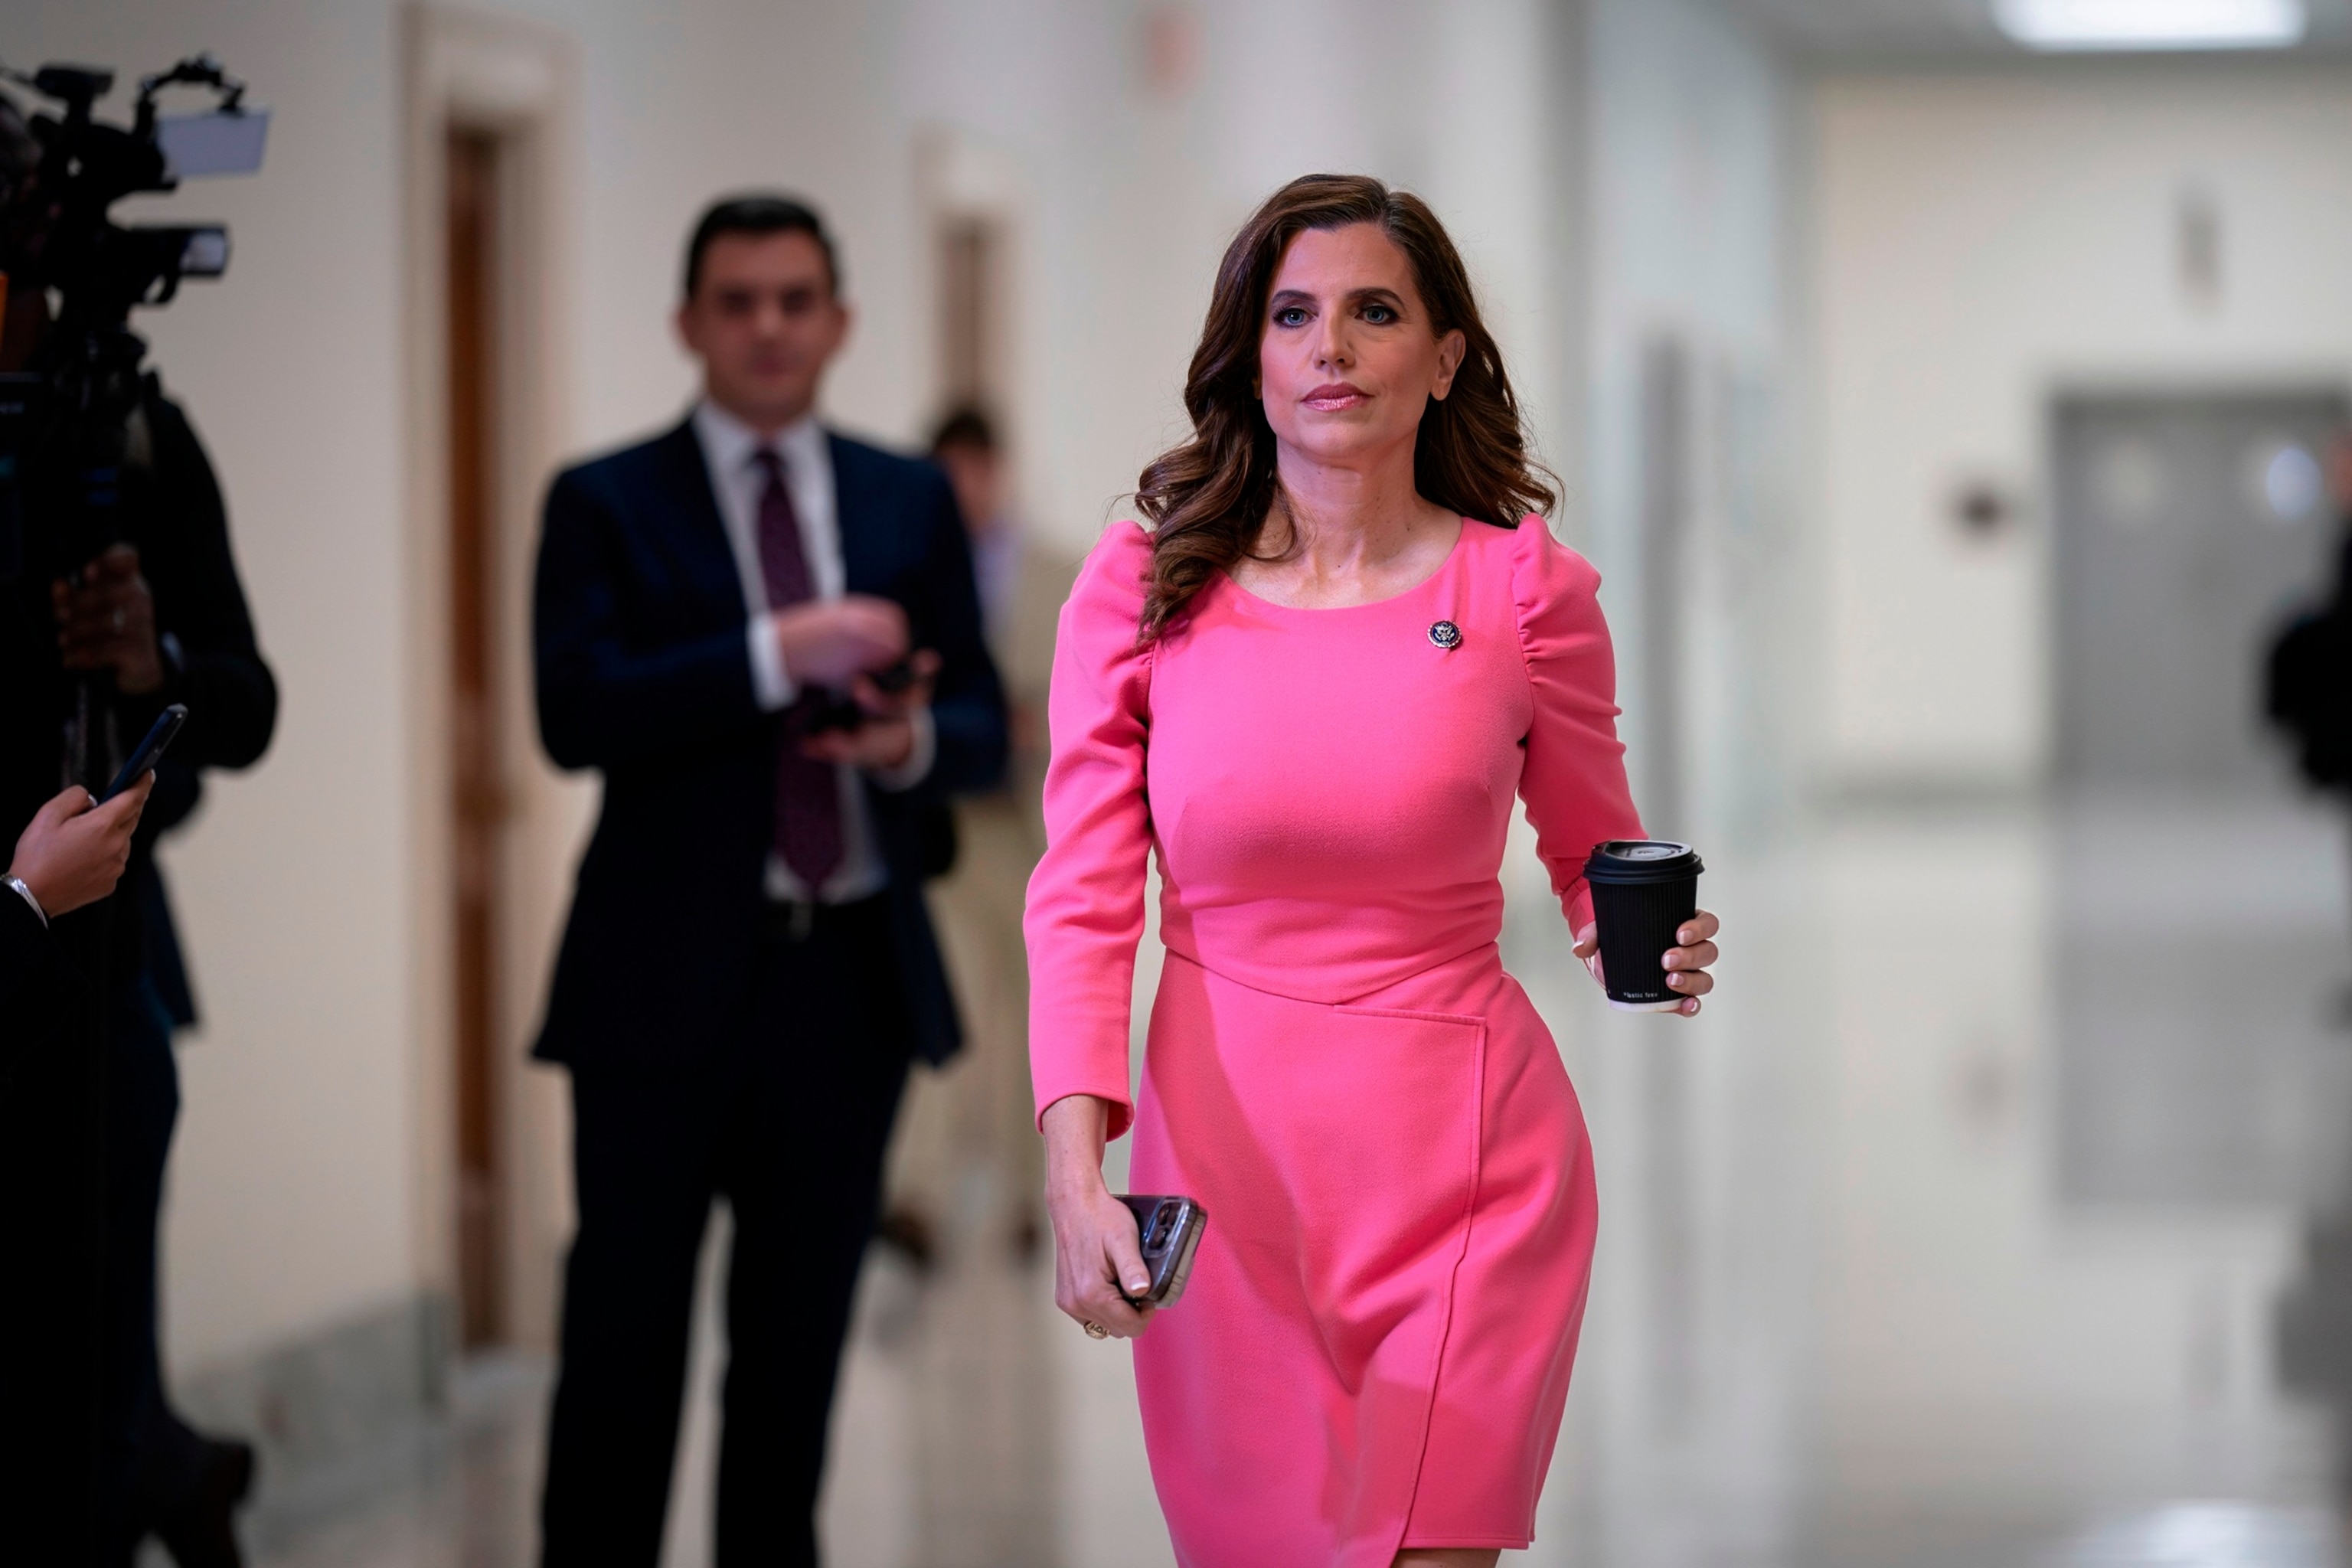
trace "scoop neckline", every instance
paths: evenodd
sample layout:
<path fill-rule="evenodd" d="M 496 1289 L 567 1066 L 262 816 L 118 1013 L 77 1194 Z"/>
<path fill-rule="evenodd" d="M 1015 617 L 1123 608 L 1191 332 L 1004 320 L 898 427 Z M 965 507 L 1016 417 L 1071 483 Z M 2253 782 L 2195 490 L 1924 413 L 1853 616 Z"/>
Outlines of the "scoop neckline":
<path fill-rule="evenodd" d="M 1452 546 L 1429 574 L 1405 589 L 1381 599 L 1351 605 L 1314 606 L 1286 605 L 1258 595 L 1240 584 L 1228 570 L 1220 569 L 1219 574 L 1228 587 L 1251 603 L 1269 610 L 1289 614 L 1310 615 L 1328 615 L 1376 609 L 1399 603 L 1423 591 L 1447 573 L 1462 551 L 1470 531 L 1472 520 L 1457 514 L 1457 535 Z"/>

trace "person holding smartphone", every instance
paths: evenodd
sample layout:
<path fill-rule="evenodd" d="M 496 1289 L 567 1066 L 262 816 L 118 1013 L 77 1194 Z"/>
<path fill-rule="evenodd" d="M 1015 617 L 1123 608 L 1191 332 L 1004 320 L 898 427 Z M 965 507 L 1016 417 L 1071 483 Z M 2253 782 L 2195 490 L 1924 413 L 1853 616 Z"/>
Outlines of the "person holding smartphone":
<path fill-rule="evenodd" d="M 714 1531 L 717 1563 L 814 1564 L 814 1512 L 851 1293 L 876 1217 L 884 1153 L 910 1064 L 947 1059 L 961 1037 L 923 891 L 952 843 L 948 795 L 992 786 L 1006 751 L 1003 693 L 983 640 L 966 540 L 947 479 L 933 466 L 840 436 L 818 419 L 817 393 L 851 325 L 833 240 L 815 211 L 787 196 L 757 194 L 714 204 L 689 237 L 675 328 L 701 369 L 702 397 L 667 433 L 563 472 L 548 493 L 535 585 L 535 670 L 541 736 L 557 765 L 602 772 L 602 816 L 584 857 L 535 1054 L 570 1070 L 578 1226 L 568 1258 L 542 1509 L 543 1563 L 650 1566 L 659 1558 L 681 1405 L 697 1255 L 716 1199 L 729 1200 L 728 1362 Z"/>
<path fill-rule="evenodd" d="M 1500 960 L 1501 869 L 1515 798 L 1523 799 L 1581 957 L 1594 951 L 1584 859 L 1597 841 L 1642 837 L 1614 730 L 1612 652 L 1591 567 L 1549 532 L 1551 481 L 1528 457 L 1517 405 L 1456 249 L 1425 204 L 1369 178 L 1313 175 L 1284 186 L 1244 226 L 1224 256 L 1184 395 L 1195 436 L 1143 470 L 1138 502 L 1155 527 L 1116 526 L 1093 551 L 1063 612 L 1051 689 L 1045 849 L 1028 897 L 1033 1066 L 1057 1254 L 1056 1302 L 1093 1337 L 1132 1337 L 1145 1437 L 1180 1563 L 1493 1568 L 1499 1550 L 1525 1548 L 1561 1415 L 1589 1278 L 1597 1214 L 1586 1131 L 1553 1038 Z M 1132 1127 L 1136 1191 L 1192 1198 L 1210 1217 L 1181 1308 L 1151 1307 L 1135 1215 L 1101 1176 L 1104 1142 Z M 1149 864 L 1158 856 L 1165 955 L 1139 1096 L 1129 1092 L 1130 996 Z M 1712 986 L 1714 916 L 1685 921 L 1664 961 L 1685 1015 Z"/>
<path fill-rule="evenodd" d="M 63 1011 L 71 999 L 74 980 L 50 929 L 51 921 L 110 895 L 129 862 L 133 835 L 155 783 L 151 771 L 101 805 L 78 786 L 63 791 L 44 805 L 18 838 L 4 880 L 9 896 L 0 898 L 0 1018 L 7 1021 L 0 1037 L 0 1096 L 5 1096 L 16 1061 L 28 1051 L 52 1047 L 65 1032 Z"/>

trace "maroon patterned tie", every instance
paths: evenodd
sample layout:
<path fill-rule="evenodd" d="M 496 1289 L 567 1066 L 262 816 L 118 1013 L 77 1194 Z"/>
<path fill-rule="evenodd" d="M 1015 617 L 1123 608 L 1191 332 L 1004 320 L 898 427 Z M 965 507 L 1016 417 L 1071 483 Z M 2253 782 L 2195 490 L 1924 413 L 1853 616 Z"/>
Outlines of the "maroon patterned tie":
<path fill-rule="evenodd" d="M 815 689 L 805 689 L 784 713 L 776 777 L 774 848 L 814 899 L 843 860 L 843 846 L 838 779 L 835 764 L 805 756 L 799 748 L 809 721 L 824 700 Z M 760 558 L 770 606 L 780 610 L 812 599 L 815 592 L 782 456 L 772 449 L 761 448 L 753 458 L 766 477 L 758 512 Z"/>

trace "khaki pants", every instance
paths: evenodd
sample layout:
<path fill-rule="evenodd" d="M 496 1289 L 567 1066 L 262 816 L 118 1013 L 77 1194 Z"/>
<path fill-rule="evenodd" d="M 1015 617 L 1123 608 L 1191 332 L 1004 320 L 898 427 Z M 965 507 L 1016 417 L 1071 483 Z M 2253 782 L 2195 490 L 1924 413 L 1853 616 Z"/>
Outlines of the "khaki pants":
<path fill-rule="evenodd" d="M 918 1069 L 909 1086 L 888 1168 L 888 1204 L 914 1207 L 940 1226 L 948 1251 L 970 1241 L 1007 1243 L 1042 1223 L 1043 1146 L 1034 1128 L 1026 1038 L 1027 978 L 1022 921 L 1027 880 L 1043 844 L 1033 792 L 1008 792 L 957 804 L 960 851 L 955 868 L 929 888 L 930 906 L 964 1025 L 965 1048 L 944 1070 Z"/>

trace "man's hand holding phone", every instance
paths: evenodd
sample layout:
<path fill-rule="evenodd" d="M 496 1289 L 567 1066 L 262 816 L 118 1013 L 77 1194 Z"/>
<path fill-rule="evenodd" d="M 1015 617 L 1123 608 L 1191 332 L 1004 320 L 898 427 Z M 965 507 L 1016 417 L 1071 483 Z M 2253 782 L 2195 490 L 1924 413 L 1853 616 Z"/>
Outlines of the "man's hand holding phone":
<path fill-rule="evenodd" d="M 126 867 L 133 834 L 155 781 L 151 771 L 101 805 L 79 787 L 69 788 L 41 807 L 16 843 L 6 876 L 23 881 L 47 918 L 55 918 L 110 895 Z M 4 887 L 0 897 L 14 897 Z"/>
<path fill-rule="evenodd" d="M 822 760 L 884 772 L 903 765 L 913 752 L 915 713 L 928 707 L 940 660 L 929 649 L 909 653 L 909 631 L 904 609 L 892 600 L 850 594 L 837 600 L 806 603 L 772 613 L 770 619 L 785 670 L 795 683 L 848 691 L 864 715 L 863 722 L 813 733 L 802 742 L 805 753 Z"/>
<path fill-rule="evenodd" d="M 904 766 L 913 752 L 915 714 L 928 706 L 941 660 L 931 649 L 918 650 L 884 671 L 856 674 L 849 683 L 850 692 L 865 718 L 852 728 L 825 730 L 809 736 L 803 742 L 803 752 L 818 759 L 883 772 Z"/>
<path fill-rule="evenodd" d="M 856 675 L 887 667 L 906 656 L 910 639 L 904 609 L 891 600 L 853 594 L 837 600 L 807 602 L 771 613 L 770 621 L 785 670 L 796 685 L 846 689 Z"/>

